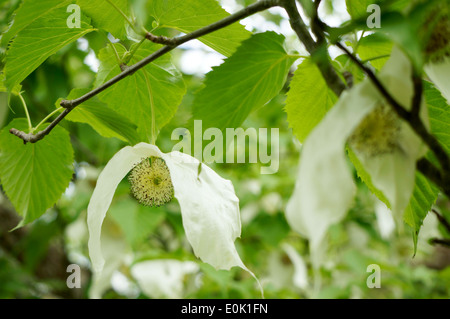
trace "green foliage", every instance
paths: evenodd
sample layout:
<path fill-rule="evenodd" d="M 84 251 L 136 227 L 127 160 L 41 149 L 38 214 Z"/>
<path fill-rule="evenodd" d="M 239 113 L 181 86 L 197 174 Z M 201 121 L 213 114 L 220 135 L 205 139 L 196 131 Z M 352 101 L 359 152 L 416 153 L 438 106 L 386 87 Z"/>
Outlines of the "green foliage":
<path fill-rule="evenodd" d="M 438 188 L 429 182 L 424 176 L 419 173 L 416 173 L 415 187 L 413 191 L 413 195 L 409 204 L 405 211 L 404 218 L 405 222 L 413 229 L 414 253 L 415 254 L 417 250 L 417 246 L 419 231 L 427 214 L 436 200 L 439 192 Z"/>
<path fill-rule="evenodd" d="M 133 247 L 135 247 L 147 239 L 150 235 L 154 233 L 157 227 L 162 224 L 165 218 L 165 214 L 160 210 L 154 208 L 144 207 L 140 205 L 135 201 L 129 200 L 123 200 L 118 203 L 111 209 L 110 213 L 115 222 L 119 225 L 123 232 L 128 243 Z"/>
<path fill-rule="evenodd" d="M 284 36 L 271 32 L 252 35 L 250 39 L 243 42 L 236 52 L 221 65 L 215 68 L 206 76 L 204 88 L 196 94 L 193 104 L 193 118 L 203 120 L 203 127 L 216 127 L 220 129 L 239 127 L 253 110 L 264 105 L 279 93 L 282 88 L 290 67 L 297 57 L 287 54 L 283 47 Z"/>
<path fill-rule="evenodd" d="M 368 17 L 371 12 L 367 13 L 367 9 L 369 5 L 374 4 L 374 0 L 346 0 L 347 9 L 349 13 L 353 19 L 358 19 L 364 17 Z"/>
<path fill-rule="evenodd" d="M 23 145 L 21 140 L 9 133 L 9 129 L 14 128 L 27 131 L 27 122 L 23 119 L 16 119 L 0 132 L 0 171 L 1 181 L 5 192 L 22 218 L 21 225 L 25 225 L 39 217 L 59 199 L 71 180 L 73 169 L 73 152 L 70 142 L 68 132 L 59 126 L 41 143 Z"/>
<path fill-rule="evenodd" d="M 46 15 L 52 11 L 56 8 L 60 8 L 65 7 L 72 1 L 68 0 L 64 1 L 56 0 L 43 0 L 38 2 L 31 0 L 24 0 L 19 7 L 15 13 L 14 20 L 11 26 L 6 32 L 2 34 L 1 43 L 3 45 L 5 45 L 19 32 L 35 21 Z"/>
<path fill-rule="evenodd" d="M 450 131 L 450 107 L 442 96 L 441 93 L 428 82 L 425 82 L 425 88 L 424 93 L 427 106 L 429 114 L 430 122 L 430 127 L 432 132 L 443 146 L 446 150 L 449 155 L 450 153 L 450 137 L 448 132 Z"/>
<path fill-rule="evenodd" d="M 100 0 L 96 1 L 84 0 L 77 0 L 77 3 L 80 7 L 83 13 L 92 18 L 92 24 L 98 28 L 109 32 L 117 38 L 122 39 L 126 39 L 126 30 L 125 28 L 126 22 L 120 12 L 121 11 L 127 16 L 129 16 L 129 9 L 128 0 Z"/>
<path fill-rule="evenodd" d="M 448 263 L 438 255 L 440 250 L 426 242 L 439 231 L 444 238 L 450 236 L 429 212 L 433 208 L 449 220 L 448 200 L 432 182 L 416 170 L 414 190 L 403 216 L 407 231 L 397 222 L 396 229 L 386 234 L 378 214 L 376 197 L 390 207 L 386 194 L 374 187 L 371 176 L 351 148 L 347 148 L 348 164 L 353 167 L 357 193 L 345 219 L 329 228 L 323 263 L 320 269 L 313 269 L 308 241 L 293 231 L 285 216 L 286 206 L 295 188 L 300 146 L 339 99 L 329 88 L 317 64 L 329 61 L 340 77 L 356 85 L 368 76 L 346 54 L 334 56 L 334 40 L 346 44 L 363 63 L 376 73 L 383 68 L 394 46 L 400 46 L 414 64 L 416 71 L 422 73 L 427 60 L 424 51 L 430 12 L 436 4 L 447 5 L 449 1 L 367 0 L 345 0 L 350 19 L 324 33 L 328 44 L 318 49 L 322 58 L 308 56 L 294 32 L 290 35 L 265 30 L 283 30 L 288 21 L 277 9 L 257 13 L 257 19 L 238 22 L 198 38 L 211 49 L 203 47 L 195 53 L 223 58 L 224 62 L 205 75 L 183 74 L 184 55 L 192 50 L 188 45 L 176 48 L 74 108 L 46 137 L 36 143 L 26 143 L 9 132 L 12 127 L 29 134 L 31 124 L 46 118 L 39 131 L 63 111 L 53 113 L 61 101 L 81 97 L 163 47 L 141 37 L 146 32 L 173 38 L 195 31 L 231 15 L 221 7 L 226 3 L 220 0 L 3 0 L 0 7 L 0 298 L 88 298 L 95 289 L 105 298 L 147 298 L 133 274 L 133 266 L 143 261 L 164 259 L 198 263 L 198 270 L 180 280 L 185 298 L 260 298 L 260 293 L 253 277 L 237 267 L 221 272 L 197 260 L 188 243 L 179 204 L 176 200 L 157 208 L 140 206 L 130 194 L 126 178 L 119 184 L 106 217 L 102 234 L 102 249 L 112 257 L 103 278 L 93 277 L 89 263 L 86 211 L 94 188 L 105 164 L 123 147 L 157 139 L 157 145 L 167 153 L 176 142 L 171 139 L 172 129 L 203 119 L 203 128 L 279 128 L 279 169 L 276 174 L 260 175 L 261 163 L 213 163 L 208 165 L 221 176 L 232 181 L 239 203 L 242 224 L 241 237 L 234 242 L 242 261 L 262 281 L 266 298 L 448 298 L 450 275 Z M 423 95 L 427 105 L 430 131 L 450 155 L 450 109 L 441 87 L 425 81 Z M 82 265 L 82 289 L 69 290 L 66 285 L 67 265 L 72 263 Z M 366 284 L 368 264 L 378 264 L 382 270 L 382 289 L 369 289 Z M 368 29 L 366 22 L 369 4 L 381 5 L 381 29 Z M 81 7 L 81 28 L 69 28 L 66 21 L 72 13 L 66 9 L 71 3 Z M 321 18 L 337 11 L 344 1 L 321 1 Z M 111 273 L 120 273 L 130 281 L 126 289 L 111 287 Z M 308 18 L 315 14 L 314 0 L 296 0 Z M 237 0 L 233 11 L 257 2 L 253 0 Z M 440 168 L 430 150 L 426 157 Z M 328 59 L 326 48 L 334 58 Z M 264 19 L 268 24 L 258 25 Z"/>
<path fill-rule="evenodd" d="M 105 137 L 115 137 L 128 142 L 132 145 L 136 144 L 139 141 L 137 137 L 136 126 L 125 118 L 115 112 L 97 98 L 93 98 L 80 105 L 69 114 L 66 119 L 71 121 L 89 124 L 93 128 L 101 135 Z M 74 99 L 83 95 L 89 91 L 88 89 L 74 89 L 66 99 Z"/>
<path fill-rule="evenodd" d="M 170 55 L 165 55 L 129 77 L 121 81 L 106 91 L 99 95 L 100 100 L 104 102 L 119 114 L 127 118 L 137 125 L 140 141 L 152 141 L 152 111 L 155 114 L 156 134 L 163 126 L 167 124 L 174 115 L 181 100 L 185 92 L 185 86 L 180 73 L 172 64 L 170 59 Z M 116 59 L 114 50 L 110 45 L 107 48 L 101 51 L 99 56 L 100 62 L 100 68 L 96 80 L 96 84 L 99 85 L 120 73 L 121 69 Z M 134 63 L 156 51 L 161 46 L 148 42 L 134 44 L 130 50 L 135 52 L 131 61 Z M 121 44 L 115 44 L 114 47 L 117 51 L 120 57 L 124 57 L 127 50 Z M 130 113 L 130 102 L 133 106 L 133 111 Z"/>
<path fill-rule="evenodd" d="M 86 17 L 83 16 L 81 23 L 81 28 L 68 29 L 67 24 L 66 7 L 62 6 L 57 6 L 23 28 L 17 35 L 11 44 L 6 58 L 5 75 L 5 85 L 10 90 L 24 79 L 50 56 L 55 53 L 68 44 L 74 41 L 93 30 Z"/>
<path fill-rule="evenodd" d="M 335 103 L 337 99 L 334 93 L 327 87 L 326 83 L 316 65 L 309 59 L 305 59 L 298 67 L 294 74 L 293 78 L 290 84 L 290 89 L 287 95 L 286 106 L 286 110 L 288 121 L 296 137 L 303 142 L 311 131 L 321 120 L 326 113 Z"/>
<path fill-rule="evenodd" d="M 383 202 L 386 206 L 390 208 L 391 207 L 389 202 L 385 195 L 378 189 L 373 185 L 371 177 L 367 172 L 353 150 L 349 148 L 347 148 L 347 152 L 350 160 L 354 166 L 356 171 L 357 175 L 361 180 L 378 199 Z"/>
<path fill-rule="evenodd" d="M 377 33 L 375 33 L 364 37 L 358 42 L 357 47 L 357 51 L 362 60 L 370 61 L 370 64 L 378 70 L 380 70 L 386 62 L 391 52 L 392 48 L 392 42 L 388 38 L 384 37 Z"/>
<path fill-rule="evenodd" d="M 217 1 L 213 0 L 205 0 L 201 1 L 193 0 L 166 0 L 164 1 L 150 1 L 147 8 L 149 15 L 155 19 L 154 25 L 158 28 L 171 28 L 184 33 L 188 33 L 196 30 L 227 17 L 229 14 L 218 5 Z M 250 37 L 251 33 L 238 23 L 236 23 L 228 27 L 199 38 L 199 40 L 225 56 L 230 56 L 240 44 L 244 40 Z"/>

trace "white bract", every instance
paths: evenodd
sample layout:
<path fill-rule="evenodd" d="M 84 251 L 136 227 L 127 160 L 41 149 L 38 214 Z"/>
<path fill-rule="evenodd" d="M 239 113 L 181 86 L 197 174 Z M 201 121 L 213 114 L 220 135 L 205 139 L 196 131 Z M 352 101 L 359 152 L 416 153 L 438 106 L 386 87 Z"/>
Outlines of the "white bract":
<path fill-rule="evenodd" d="M 126 146 L 114 155 L 101 173 L 99 177 L 88 207 L 89 253 L 94 271 L 101 272 L 104 266 L 104 262 L 100 240 L 102 224 L 113 198 L 116 188 L 125 176 L 138 164 L 144 160 L 152 157 L 161 158 L 165 161 L 173 184 L 174 196 L 178 200 L 181 210 L 183 224 L 187 238 L 191 245 L 196 256 L 217 269 L 229 269 L 234 266 L 239 266 L 254 276 L 243 264 L 234 245 L 235 239 L 240 236 L 241 226 L 239 208 L 239 200 L 236 195 L 232 183 L 228 180 L 224 179 L 207 166 L 202 164 L 199 170 L 199 161 L 188 155 L 179 152 L 163 153 L 154 145 L 141 143 L 132 147 Z"/>
<path fill-rule="evenodd" d="M 299 169 L 294 192 L 286 207 L 286 215 L 291 227 L 309 240 L 312 263 L 317 268 L 322 261 L 326 244 L 324 240 L 329 226 L 342 220 L 352 204 L 356 190 L 349 164 L 346 157 L 347 142 L 354 151 L 365 170 L 370 175 L 372 184 L 383 193 L 389 202 L 394 215 L 400 216 L 407 206 L 414 186 L 416 160 L 425 154 L 426 149 L 421 141 L 407 124 L 399 119 L 369 79 L 365 80 L 342 94 L 338 102 L 308 136 L 302 148 Z M 394 48 L 391 57 L 378 76 L 381 81 L 396 101 L 408 109 L 413 98 L 412 68 L 408 59 L 399 49 Z M 421 105 L 421 117 L 426 119 L 426 107 Z"/>

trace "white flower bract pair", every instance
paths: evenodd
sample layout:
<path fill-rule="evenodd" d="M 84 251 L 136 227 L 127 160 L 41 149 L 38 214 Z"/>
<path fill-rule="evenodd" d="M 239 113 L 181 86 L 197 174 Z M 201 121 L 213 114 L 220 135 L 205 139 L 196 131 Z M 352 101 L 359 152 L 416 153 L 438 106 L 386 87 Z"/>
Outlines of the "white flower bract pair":
<path fill-rule="evenodd" d="M 328 227 L 342 220 L 351 206 L 356 192 L 354 181 L 346 155 L 346 146 L 352 147 L 351 140 L 356 140 L 352 134 L 363 134 L 357 138 L 362 147 L 353 149 L 358 159 L 370 177 L 373 186 L 383 193 L 388 200 L 394 216 L 401 216 L 408 205 L 414 187 L 416 162 L 426 152 L 426 148 L 420 139 L 405 122 L 396 117 L 390 107 L 370 80 L 366 79 L 342 94 L 338 102 L 308 136 L 302 148 L 298 174 L 294 191 L 287 205 L 286 216 L 290 226 L 309 240 L 312 263 L 316 268 L 322 263 L 326 242 L 324 241 Z M 412 68 L 410 61 L 400 49 L 394 48 L 390 58 L 378 76 L 380 80 L 397 102 L 409 110 L 413 99 Z M 391 124 L 395 122 L 395 130 L 387 131 L 383 129 L 383 117 Z M 422 100 L 421 117 L 426 123 L 427 117 L 426 108 Z M 359 125 L 368 125 L 366 133 Z M 381 109 L 380 105 L 387 105 Z"/>
<path fill-rule="evenodd" d="M 102 224 L 113 198 L 116 188 L 125 176 L 138 164 L 144 159 L 153 157 L 162 158 L 165 162 L 170 173 L 174 191 L 174 197 L 178 200 L 181 210 L 183 224 L 186 236 L 191 245 L 196 256 L 218 269 L 229 269 L 234 266 L 239 266 L 254 276 L 244 265 L 234 245 L 235 238 L 240 237 L 241 229 L 239 202 L 232 184 L 229 180 L 224 179 L 207 166 L 202 164 L 199 170 L 199 161 L 188 155 L 179 152 L 163 153 L 154 145 L 142 143 L 132 146 L 126 146 L 114 155 L 100 174 L 89 204 L 87 220 L 89 233 L 89 253 L 94 271 L 101 272 L 104 266 L 100 239 Z"/>

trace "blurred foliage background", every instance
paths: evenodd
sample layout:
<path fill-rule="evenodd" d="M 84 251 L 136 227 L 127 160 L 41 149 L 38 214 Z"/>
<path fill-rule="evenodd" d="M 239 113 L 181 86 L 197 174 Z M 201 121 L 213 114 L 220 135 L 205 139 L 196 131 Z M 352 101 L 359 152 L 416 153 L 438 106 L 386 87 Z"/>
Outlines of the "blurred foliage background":
<path fill-rule="evenodd" d="M 56 205 L 34 223 L 11 232 L 20 220 L 4 194 L 0 192 L 0 298 L 88 298 L 94 296 L 108 298 L 259 298 L 260 294 L 254 279 L 241 269 L 234 268 L 230 271 L 218 271 L 196 259 L 185 237 L 179 208 L 176 201 L 159 208 L 140 207 L 131 196 L 125 179 L 119 187 L 103 227 L 105 249 L 111 248 L 111 252 L 105 253 L 109 267 L 97 284 L 93 283 L 87 251 L 86 209 L 98 175 L 104 165 L 125 144 L 118 139 L 102 137 L 86 124 L 63 121 L 62 125 L 69 131 L 75 152 L 75 173 L 68 189 Z M 404 224 L 390 230 L 375 216 L 380 205 L 361 182 L 355 204 L 343 223 L 332 226 L 326 264 L 320 273 L 314 273 L 309 264 L 307 242 L 289 228 L 284 216 L 284 208 L 293 190 L 300 147 L 287 123 L 284 105 L 286 86 L 283 93 L 262 108 L 254 111 L 244 124 L 244 128 L 280 128 L 280 153 L 279 172 L 271 175 L 260 175 L 261 164 L 211 164 L 212 168 L 222 176 L 232 181 L 240 201 L 242 220 L 242 237 L 235 242 L 244 264 L 261 280 L 267 298 L 448 298 L 450 294 L 450 249 L 429 243 L 430 238 L 448 236 L 432 214 L 428 214 L 420 235 L 417 252 L 415 256 L 411 230 Z M 92 32 L 81 41 L 71 44 L 50 58 L 22 83 L 25 98 L 33 121 L 38 122 L 54 109 L 57 100 L 68 95 L 72 88 L 89 88 L 96 76 L 92 66 L 93 55 L 106 45 L 105 36 Z M 204 71 L 187 73 L 189 60 L 182 57 L 191 49 L 186 48 L 175 51 L 174 62 L 182 69 L 188 91 L 176 115 L 160 134 L 157 145 L 167 153 L 177 141 L 171 141 L 171 132 L 178 127 L 187 127 L 191 114 L 192 93 L 201 88 Z M 175 260 L 171 280 L 152 281 L 155 289 L 146 289 L 134 266 L 146 261 Z M 248 20 L 256 32 L 262 28 L 281 30 L 286 26 L 286 18 L 275 9 Z M 24 117 L 20 101 L 13 97 L 8 109 L 5 94 L 0 94 L 0 129 L 16 117 Z M 5 31 L 19 0 L 1 0 L 0 5 L 0 31 Z M 66 284 L 68 264 L 80 264 L 82 284 L 80 289 L 69 289 Z M 366 281 L 370 274 L 366 267 L 375 263 L 381 267 L 381 288 L 368 289 Z M 327 13 L 342 14 L 342 1 L 326 1 Z M 437 204 L 444 215 L 450 217 L 450 206 L 447 199 L 440 198 Z M 246 5 L 254 1 L 222 1 L 226 8 Z M 149 272 L 158 274 L 162 267 L 156 263 L 148 265 Z M 288 44 L 296 47 L 295 35 L 287 34 Z M 201 46 L 197 49 L 206 57 L 210 53 Z"/>

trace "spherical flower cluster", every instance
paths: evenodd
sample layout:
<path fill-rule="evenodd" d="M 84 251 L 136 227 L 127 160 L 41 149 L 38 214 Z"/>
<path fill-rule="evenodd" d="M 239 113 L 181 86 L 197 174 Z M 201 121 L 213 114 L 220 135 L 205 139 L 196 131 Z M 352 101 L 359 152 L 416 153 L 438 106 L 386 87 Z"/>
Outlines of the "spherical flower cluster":
<path fill-rule="evenodd" d="M 308 239 L 313 266 L 318 267 L 322 263 L 326 244 L 326 232 L 331 225 L 340 222 L 346 215 L 353 202 L 356 191 L 353 174 L 349 169 L 346 153 L 347 148 L 352 150 L 374 187 L 385 196 L 396 219 L 400 219 L 408 204 L 412 194 L 415 182 L 416 161 L 426 153 L 425 145 L 406 122 L 400 120 L 368 77 L 341 95 L 338 101 L 309 135 L 302 146 L 301 157 L 295 188 L 286 208 L 286 216 L 291 227 Z M 400 49 L 395 47 L 392 52 L 391 57 L 377 76 L 395 100 L 407 109 L 411 109 L 414 92 L 412 80 L 412 66 L 408 58 Z M 427 109 L 422 101 L 420 117 L 427 124 Z"/>
<path fill-rule="evenodd" d="M 103 257 L 101 242 L 101 235 L 102 225 L 113 199 L 115 191 L 121 181 L 128 175 L 131 183 L 131 192 L 142 204 L 158 206 L 166 203 L 175 197 L 180 207 L 183 225 L 187 239 L 191 245 L 196 256 L 217 269 L 229 269 L 234 266 L 239 266 L 254 276 L 243 263 L 234 244 L 235 239 L 240 236 L 241 228 L 239 202 L 231 182 L 221 177 L 208 166 L 200 163 L 197 159 L 179 152 L 162 153 L 156 145 L 140 143 L 132 147 L 128 145 L 116 153 L 106 165 L 99 177 L 87 209 L 87 221 L 89 233 L 89 253 L 92 263 L 94 273 L 101 274 L 105 261 Z"/>
<path fill-rule="evenodd" d="M 155 206 L 157 207 L 166 204 L 172 200 L 174 196 L 174 190 L 169 170 L 165 162 L 162 158 L 152 156 L 143 160 L 132 169 L 128 177 L 131 187 L 130 186 L 131 192 L 138 202 L 146 206 Z"/>
<path fill-rule="evenodd" d="M 365 154 L 368 156 L 377 156 L 391 153 L 399 147 L 398 138 L 400 131 L 400 120 L 397 115 L 387 103 L 381 103 L 364 118 L 349 138 L 349 144 L 354 150 L 361 154 Z"/>

